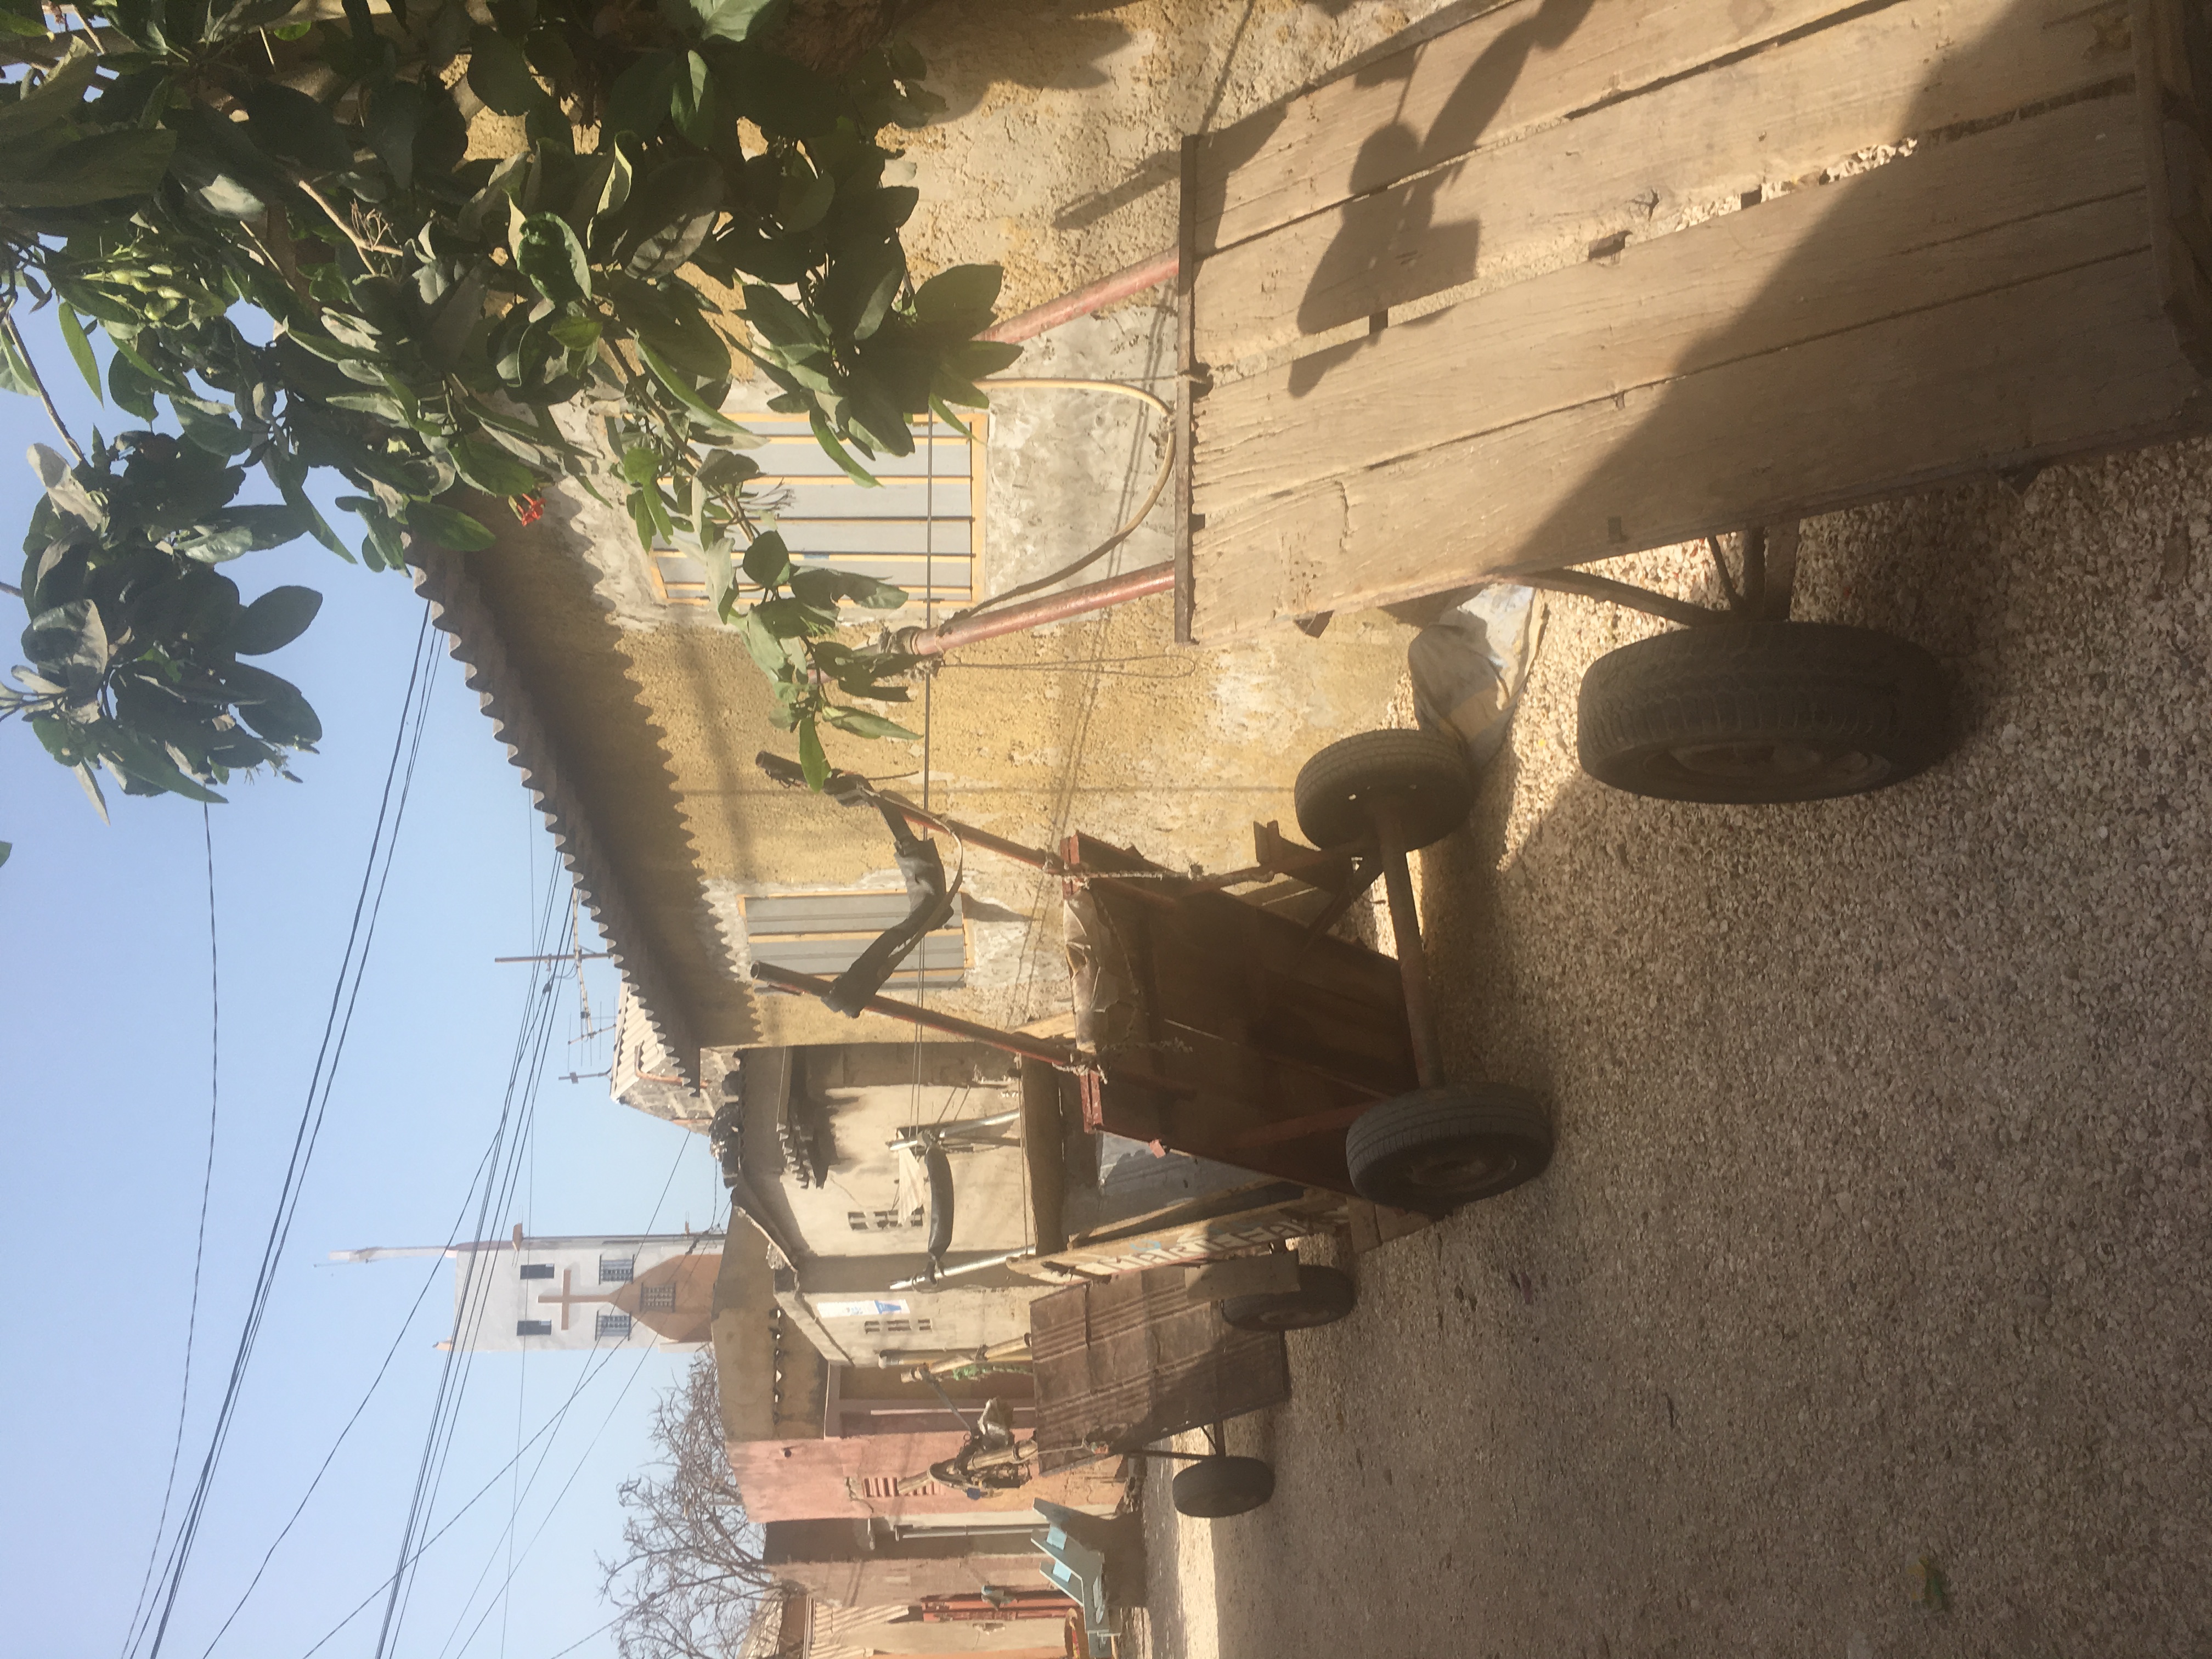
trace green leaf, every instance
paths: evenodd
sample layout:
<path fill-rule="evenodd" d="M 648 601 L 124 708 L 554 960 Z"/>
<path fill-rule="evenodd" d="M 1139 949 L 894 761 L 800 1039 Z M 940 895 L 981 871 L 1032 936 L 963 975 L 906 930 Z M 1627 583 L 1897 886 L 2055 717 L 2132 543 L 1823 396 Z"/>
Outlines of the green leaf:
<path fill-rule="evenodd" d="M 621 216 L 626 228 L 615 245 L 611 259 L 635 277 L 652 278 L 673 273 L 690 259 L 712 233 L 723 208 L 723 184 L 719 167 L 694 156 L 681 156 L 660 165 L 637 184 Z"/>
<path fill-rule="evenodd" d="M 295 539 L 309 527 L 292 507 L 270 504 L 229 507 L 213 514 L 193 532 L 178 538 L 177 549 L 192 559 L 209 563 L 222 562 L 251 552 L 283 545 Z"/>
<path fill-rule="evenodd" d="M 229 629 L 229 648 L 238 655 L 259 655 L 275 652 L 299 637 L 311 624 L 322 605 L 322 596 L 314 590 L 297 586 L 282 586 L 270 590 L 245 607 Z"/>
<path fill-rule="evenodd" d="M 703 150 L 712 148 L 715 135 L 716 117 L 713 82 L 707 63 L 696 51 L 685 54 L 672 88 L 672 112 L 679 132 Z"/>
<path fill-rule="evenodd" d="M 128 777 L 148 786 L 147 793 L 174 793 L 210 804 L 226 804 L 223 797 L 212 792 L 177 768 L 156 742 L 110 722 L 101 734 L 106 739 L 105 757 Z"/>
<path fill-rule="evenodd" d="M 790 574 L 791 559 L 787 546 L 779 532 L 769 530 L 757 536 L 748 549 L 743 561 L 742 568 L 748 580 L 764 588 L 773 588 L 784 583 Z"/>
<path fill-rule="evenodd" d="M 732 568 L 730 544 L 726 537 L 716 536 L 704 542 L 701 550 L 708 597 L 719 617 L 726 623 L 735 603 L 738 590 Z"/>
<path fill-rule="evenodd" d="M 746 429 L 708 405 L 642 338 L 636 343 L 641 357 L 653 374 L 674 398 L 696 418 L 705 422 L 713 428 L 750 435 Z"/>
<path fill-rule="evenodd" d="M 310 746 L 323 737 L 319 719 L 294 684 L 274 674 L 244 664 L 233 664 L 222 672 L 225 686 L 235 700 L 240 716 L 248 726 L 267 741 L 294 747 Z"/>
<path fill-rule="evenodd" d="M 464 438 L 453 446 L 453 462 L 464 478 L 488 494 L 508 496 L 527 494 L 538 488 L 538 479 L 532 470 L 503 449 L 476 438 Z"/>
<path fill-rule="evenodd" d="M 743 42 L 764 25 L 772 28 L 787 6 L 785 0 L 665 0 L 664 11 L 679 26 L 696 29 L 702 39 Z"/>
<path fill-rule="evenodd" d="M 28 447 L 29 459 L 55 508 L 77 518 L 95 530 L 104 530 L 109 522 L 106 509 L 97 503 L 60 454 L 44 444 L 34 443 Z"/>
<path fill-rule="evenodd" d="M 643 54 L 619 76 L 609 93 L 599 129 L 599 145 L 603 151 L 611 148 L 618 136 L 628 133 L 646 140 L 651 139 L 671 114 L 671 95 L 684 59 L 681 53 L 662 51 Z"/>
<path fill-rule="evenodd" d="M 945 366 L 959 378 L 974 382 L 1011 366 L 1022 354 L 1022 347 L 1014 343 L 971 339 L 957 345 L 945 355 Z"/>
<path fill-rule="evenodd" d="M 495 544 L 494 533 L 474 517 L 434 502 L 416 502 L 407 509 L 407 527 L 450 550 L 465 552 L 481 550 Z"/>
<path fill-rule="evenodd" d="M 237 424 L 216 407 L 201 400 L 172 396 L 170 401 L 186 440 L 214 454 L 226 456 L 245 451 L 250 445 Z"/>
<path fill-rule="evenodd" d="M 66 144 L 32 168 L 0 170 L 0 206 L 23 208 L 73 207 L 151 193 L 161 183 L 176 146 L 176 135 L 165 129 L 125 128 L 109 131 Z"/>
<path fill-rule="evenodd" d="M 46 678 L 62 684 L 67 702 L 75 708 L 88 704 L 97 696 L 111 659 L 108 639 L 99 609 L 91 599 L 77 599 L 33 616 L 21 636 L 21 648 Z"/>
<path fill-rule="evenodd" d="M 878 244 L 835 261 L 823 289 L 822 312 L 833 330 L 858 340 L 872 337 L 882 323 L 906 277 L 903 253 L 896 241 Z"/>
<path fill-rule="evenodd" d="M 880 487 L 880 483 L 856 460 L 839 441 L 817 406 L 808 410 L 811 425 L 817 442 L 830 458 L 857 483 L 868 488 Z"/>
<path fill-rule="evenodd" d="M 247 129 L 256 144 L 269 154 L 295 161 L 311 173 L 346 173 L 355 166 L 354 143 L 317 100 L 305 93 L 270 80 L 252 80 L 240 100 L 247 113 Z"/>
<path fill-rule="evenodd" d="M 466 79 L 471 89 L 495 113 L 519 118 L 547 106 L 551 100 L 535 78 L 522 47 L 489 27 L 478 27 L 471 36 L 471 60 Z"/>
<path fill-rule="evenodd" d="M 157 410 L 154 399 L 154 385 L 131 361 L 129 356 L 118 350 L 109 358 L 107 386 L 116 405 L 150 424 L 156 417 Z"/>
<path fill-rule="evenodd" d="M 797 722 L 800 763 L 809 788 L 819 793 L 826 783 L 830 770 L 813 718 L 805 716 Z"/>
<path fill-rule="evenodd" d="M 0 866 L 3 866 L 12 854 L 12 843 L 0 841 Z"/>
<path fill-rule="evenodd" d="M 84 91 L 91 83 L 98 56 L 88 44 L 79 40 L 40 84 L 15 101 L 0 106 L 0 143 L 15 143 L 75 113 L 82 106 Z"/>
<path fill-rule="evenodd" d="M 38 396 L 38 382 L 27 359 L 18 349 L 9 332 L 0 332 L 0 387 L 26 396 Z"/>
<path fill-rule="evenodd" d="M 100 373 L 90 344 L 82 323 L 72 308 L 65 303 L 57 306 L 57 319 L 61 334 L 81 374 L 97 400 L 102 400 Z"/>
<path fill-rule="evenodd" d="M 619 465 L 620 475 L 630 484 L 641 486 L 653 483 L 659 472 L 659 458 L 653 450 L 642 446 L 633 446 L 624 450 Z"/>
<path fill-rule="evenodd" d="M 320 544 L 351 563 L 356 562 L 353 555 L 305 493 L 304 483 L 307 469 L 305 464 L 285 453 L 280 447 L 272 445 L 264 456 L 264 468 L 282 495 L 286 504 L 299 516 L 309 532 Z"/>
<path fill-rule="evenodd" d="M 777 289 L 763 284 L 751 283 L 744 286 L 744 319 L 770 344 L 781 349 L 822 346 L 825 343 L 817 323 Z"/>
<path fill-rule="evenodd" d="M 1002 269 L 995 265 L 966 264 L 951 267 L 923 283 L 915 295 L 915 314 L 923 324 L 955 331 L 964 337 L 988 328 L 1003 279 Z"/>
<path fill-rule="evenodd" d="M 521 219 L 512 239 L 512 250 L 517 267 L 543 296 L 558 304 L 588 300 L 592 293 L 591 265 L 580 240 L 565 220 L 554 213 L 536 213 Z"/>
<path fill-rule="evenodd" d="M 821 716 L 839 730 L 864 738 L 918 740 L 921 735 L 883 716 L 844 706 L 827 705 Z"/>

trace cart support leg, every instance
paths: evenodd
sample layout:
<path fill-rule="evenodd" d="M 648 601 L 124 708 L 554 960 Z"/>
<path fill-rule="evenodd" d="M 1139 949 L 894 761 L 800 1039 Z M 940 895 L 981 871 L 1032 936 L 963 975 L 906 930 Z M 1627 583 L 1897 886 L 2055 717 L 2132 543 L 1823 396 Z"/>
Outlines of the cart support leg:
<path fill-rule="evenodd" d="M 1427 1089 L 1443 1086 L 1444 1075 L 1431 1005 L 1425 953 L 1410 875 L 1405 835 L 1395 804 L 1377 801 L 1370 807 L 1370 818 L 1376 834 L 1419 1086 Z"/>

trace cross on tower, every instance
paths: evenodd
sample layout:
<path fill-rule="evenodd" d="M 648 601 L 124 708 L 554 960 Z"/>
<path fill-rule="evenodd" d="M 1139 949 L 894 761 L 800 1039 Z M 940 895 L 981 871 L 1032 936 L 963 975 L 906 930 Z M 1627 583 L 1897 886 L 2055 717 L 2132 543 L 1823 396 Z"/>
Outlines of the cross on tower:
<path fill-rule="evenodd" d="M 560 1293 L 543 1292 L 536 1298 L 539 1304 L 560 1305 L 560 1327 L 564 1330 L 569 1328 L 571 1305 L 576 1304 L 604 1303 L 611 1304 L 615 1300 L 615 1294 L 610 1293 L 588 1295 L 572 1293 L 570 1287 L 573 1275 L 573 1269 L 563 1268 L 562 1277 L 562 1290 Z"/>

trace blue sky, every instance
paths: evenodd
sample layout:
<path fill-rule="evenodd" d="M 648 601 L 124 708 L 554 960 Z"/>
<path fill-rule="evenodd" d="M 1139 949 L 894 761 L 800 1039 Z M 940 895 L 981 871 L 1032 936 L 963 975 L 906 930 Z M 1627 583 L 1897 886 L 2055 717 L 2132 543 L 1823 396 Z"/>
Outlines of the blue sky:
<path fill-rule="evenodd" d="M 9 962 L 8 1154 L 0 1163 L 0 1223 L 25 1296 L 0 1360 L 0 1409 L 9 1426 L 9 1478 L 0 1492 L 0 1552 L 9 1562 L 10 1651 L 118 1659 L 155 1531 L 176 1429 L 210 1105 L 209 894 L 199 806 L 108 793 L 113 823 L 103 827 L 76 785 L 14 721 L 0 726 L 0 836 L 15 848 L 0 874 L 0 935 Z M 391 1572 L 443 1361 L 452 1267 L 418 1261 L 330 1266 L 331 1249 L 444 1240 L 498 1118 L 528 973 L 491 958 L 528 951 L 555 852 L 458 666 L 441 653 L 419 767 L 345 1056 L 164 1651 L 199 1659 L 404 1325 L 389 1372 L 216 1656 L 297 1659 Z M 325 723 L 324 752 L 297 763 L 303 782 L 250 781 L 211 811 L 221 963 L 221 1108 L 179 1500 L 188 1490 L 235 1345 L 313 1065 L 369 840 L 422 608 L 401 576 L 364 573 L 305 541 L 228 567 L 248 598 L 283 581 L 320 588 L 327 603 L 305 637 L 263 663 L 300 684 Z M 690 1359 L 649 1354 L 607 1363 L 520 1467 L 530 1491 L 501 1482 L 425 1555 L 396 1649 L 410 1659 L 547 1659 L 607 1620 L 596 1562 L 618 1542 L 617 1482 L 646 1460 L 648 1409 Z M 604 1079 L 545 1082 L 515 1199 L 489 1231 L 584 1234 L 642 1230 L 665 1188 L 660 1231 L 716 1223 L 722 1190 L 702 1139 L 608 1101 Z M 432 1527 L 485 1482 L 577 1387 L 587 1356 L 483 1354 L 471 1367 Z M 37 486 L 22 453 L 54 437 L 33 401 L 0 397 L 0 506 L 7 580 Z M 93 405 L 46 313 L 21 319 L 34 355 L 80 439 L 131 418 Z M 547 1072 L 603 1070 L 607 1041 L 579 1042 L 578 990 L 565 984 Z M 374 1652 L 380 1601 L 319 1650 L 334 1659 Z M 588 963 L 585 987 L 601 1020 L 614 1006 L 613 974 Z M 17 659 L 18 602 L 0 596 L 2 668 Z M 504 1604 L 487 1598 L 505 1577 L 510 1513 L 517 1565 Z M 574 1659 L 612 1654 L 604 1634 L 574 1649 Z M 410 1324 L 406 1314 L 430 1270 L 438 1277 Z"/>

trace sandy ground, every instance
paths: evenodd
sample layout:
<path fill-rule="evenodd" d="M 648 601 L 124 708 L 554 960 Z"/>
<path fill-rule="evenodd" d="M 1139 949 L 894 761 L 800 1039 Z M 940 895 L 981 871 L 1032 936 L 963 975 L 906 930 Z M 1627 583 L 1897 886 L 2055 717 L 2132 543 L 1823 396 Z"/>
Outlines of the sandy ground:
<path fill-rule="evenodd" d="M 1467 830 L 1422 857 L 1419 879 L 1453 1069 L 1540 1087 L 1553 1106 L 1560 1152 L 1541 1182 L 1358 1260 L 1360 1307 L 1338 1327 L 1291 1336 L 1294 1401 L 1230 1426 L 1230 1447 L 1275 1462 L 1278 1496 L 1254 1515 L 1209 1524 L 1147 1505 L 1152 1589 L 1127 1647 L 1158 1656 L 2151 1655 L 2212 1653 L 2212 1297 L 2207 1107 L 2212 1097 L 2205 661 L 2212 645 L 2212 446 L 2185 445 L 2045 474 L 2022 500 L 1992 483 L 1812 522 L 1797 615 L 1893 629 L 1936 650 L 1955 676 L 1961 731 L 1956 754 L 1923 779 L 1859 799 L 1788 809 L 1691 808 L 1637 800 L 1593 784 L 1573 764 L 1575 687 L 1595 656 L 1649 628 L 1631 614 L 1555 599 L 1528 699 Z M 1696 596 L 1704 567 L 1680 549 L 1607 566 Z"/>

